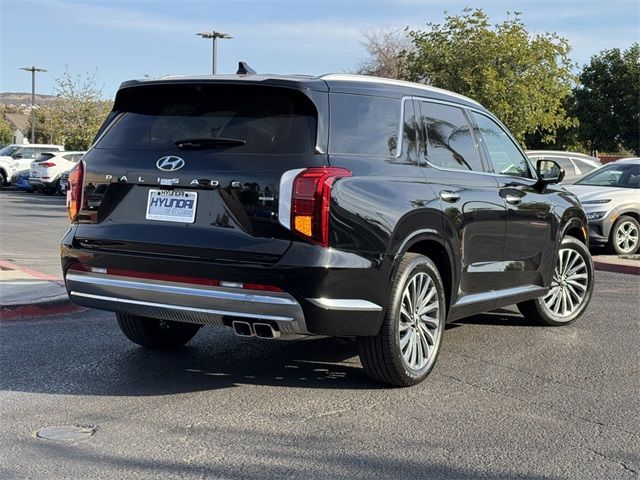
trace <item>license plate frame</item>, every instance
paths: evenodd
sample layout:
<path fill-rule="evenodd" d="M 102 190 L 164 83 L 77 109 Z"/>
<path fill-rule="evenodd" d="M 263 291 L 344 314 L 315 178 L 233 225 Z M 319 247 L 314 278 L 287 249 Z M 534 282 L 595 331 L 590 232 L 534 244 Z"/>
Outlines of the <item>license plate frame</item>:
<path fill-rule="evenodd" d="M 150 220 L 190 224 L 194 223 L 197 209 L 197 204 L 198 192 L 181 190 L 150 189 L 148 193 L 146 209 L 145 210 L 145 219 Z"/>

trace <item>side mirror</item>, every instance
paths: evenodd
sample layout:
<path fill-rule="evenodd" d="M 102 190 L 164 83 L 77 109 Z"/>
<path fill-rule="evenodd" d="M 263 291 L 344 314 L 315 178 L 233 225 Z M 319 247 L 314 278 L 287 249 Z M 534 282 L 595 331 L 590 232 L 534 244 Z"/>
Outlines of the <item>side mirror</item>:
<path fill-rule="evenodd" d="M 538 177 L 538 181 L 541 185 L 545 185 L 559 183 L 565 178 L 565 172 L 555 160 L 541 159 L 537 161 L 536 169 Z"/>
<path fill-rule="evenodd" d="M 13 155 L 12 159 L 21 159 L 25 157 L 21 154 L 20 153 Z"/>

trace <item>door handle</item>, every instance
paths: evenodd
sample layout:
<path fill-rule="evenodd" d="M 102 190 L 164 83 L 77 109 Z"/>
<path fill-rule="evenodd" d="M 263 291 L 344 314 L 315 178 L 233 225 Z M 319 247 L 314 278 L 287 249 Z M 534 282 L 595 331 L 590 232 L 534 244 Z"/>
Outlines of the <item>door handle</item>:
<path fill-rule="evenodd" d="M 520 197 L 513 195 L 507 194 L 505 197 L 506 202 L 512 205 L 516 205 L 520 204 L 522 200 Z"/>
<path fill-rule="evenodd" d="M 439 195 L 442 200 L 448 202 L 452 203 L 458 201 L 460 198 L 460 194 L 456 192 L 448 191 L 441 191 Z"/>

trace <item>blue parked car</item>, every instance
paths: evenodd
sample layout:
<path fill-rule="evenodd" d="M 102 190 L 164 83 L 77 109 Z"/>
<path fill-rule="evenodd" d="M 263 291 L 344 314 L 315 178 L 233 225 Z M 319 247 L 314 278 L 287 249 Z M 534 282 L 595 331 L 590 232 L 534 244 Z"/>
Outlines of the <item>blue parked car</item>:
<path fill-rule="evenodd" d="M 29 170 L 25 170 L 15 173 L 11 178 L 11 184 L 18 189 L 23 190 L 29 192 L 34 192 L 35 190 L 33 186 L 28 182 L 30 173 Z"/>

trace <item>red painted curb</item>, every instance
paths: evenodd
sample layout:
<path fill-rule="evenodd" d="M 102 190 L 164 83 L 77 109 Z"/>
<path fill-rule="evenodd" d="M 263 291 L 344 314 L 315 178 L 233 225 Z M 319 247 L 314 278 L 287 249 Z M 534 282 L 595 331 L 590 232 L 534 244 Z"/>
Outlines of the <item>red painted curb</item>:
<path fill-rule="evenodd" d="M 67 314 L 85 310 L 86 308 L 75 305 L 70 302 L 53 306 L 49 305 L 40 305 L 36 304 L 15 306 L 17 307 L 9 309 L 5 307 L 0 312 L 0 321 L 6 321 L 37 317 L 56 315 Z"/>
<path fill-rule="evenodd" d="M 593 260 L 594 266 L 596 270 L 607 271 L 611 272 L 628 274 L 635 275 L 640 275 L 640 266 L 632 265 L 627 265 L 615 264 L 601 261 L 597 260 Z"/>

